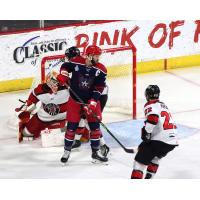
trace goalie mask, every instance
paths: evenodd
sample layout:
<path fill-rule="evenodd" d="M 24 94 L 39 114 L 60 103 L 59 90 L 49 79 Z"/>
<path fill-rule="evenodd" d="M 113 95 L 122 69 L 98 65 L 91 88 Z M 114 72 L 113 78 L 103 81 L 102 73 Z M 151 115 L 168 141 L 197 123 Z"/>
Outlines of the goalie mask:
<path fill-rule="evenodd" d="M 59 83 L 57 79 L 58 73 L 54 71 L 50 72 L 49 72 L 46 77 L 46 84 L 47 84 L 50 89 L 51 87 L 51 90 L 55 93 L 56 93 L 58 89 Z"/>
<path fill-rule="evenodd" d="M 155 99 L 159 99 L 160 91 L 159 87 L 156 85 L 150 85 L 146 88 L 145 92 L 145 96 L 147 101 Z"/>
<path fill-rule="evenodd" d="M 71 47 L 67 49 L 66 48 L 65 55 L 66 56 L 68 60 L 70 60 L 75 57 L 78 56 L 80 56 L 80 50 L 75 46 L 73 46 Z"/>
<path fill-rule="evenodd" d="M 85 55 L 86 53 L 88 59 L 90 60 L 93 65 L 94 65 L 99 62 L 99 58 L 102 53 L 102 51 L 100 47 L 93 45 L 89 45 L 91 46 L 88 46 L 85 52 Z"/>

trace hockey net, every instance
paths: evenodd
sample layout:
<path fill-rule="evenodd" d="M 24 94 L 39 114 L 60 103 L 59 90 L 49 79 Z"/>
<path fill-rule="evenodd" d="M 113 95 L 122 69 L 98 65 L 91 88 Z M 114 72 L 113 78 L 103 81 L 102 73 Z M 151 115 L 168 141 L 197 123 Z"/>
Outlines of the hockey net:
<path fill-rule="evenodd" d="M 108 101 L 105 108 L 106 112 L 110 112 L 121 113 L 130 115 L 130 118 L 136 119 L 136 49 L 133 47 L 120 47 L 116 48 L 104 49 L 100 61 L 102 63 L 107 67 L 108 73 L 106 82 L 108 86 L 109 90 L 108 97 Z M 65 55 L 52 55 L 50 56 L 44 56 L 41 60 L 41 82 L 44 82 L 47 74 L 52 70 L 59 72 L 60 67 L 65 60 Z"/>

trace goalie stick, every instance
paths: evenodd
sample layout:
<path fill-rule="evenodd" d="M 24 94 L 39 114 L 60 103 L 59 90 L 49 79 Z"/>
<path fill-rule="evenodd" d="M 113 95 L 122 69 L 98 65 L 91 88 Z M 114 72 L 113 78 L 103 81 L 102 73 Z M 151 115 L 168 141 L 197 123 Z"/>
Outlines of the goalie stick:
<path fill-rule="evenodd" d="M 16 113 L 17 112 L 21 111 L 21 109 L 25 106 L 26 102 L 20 99 L 18 100 L 22 103 L 23 103 L 19 108 L 15 108 Z"/>
<path fill-rule="evenodd" d="M 100 121 L 96 114 L 93 112 L 92 113 L 92 114 L 95 118 L 108 133 L 112 136 L 119 145 L 123 148 L 126 153 L 135 153 L 134 150 L 135 149 L 129 149 L 124 146 L 113 134 L 107 127 L 104 123 Z M 74 92 L 76 91 L 73 91 L 69 86 L 69 89 L 72 93 L 79 101 L 81 103 L 85 105 L 86 106 L 88 106 L 88 104 L 85 104 L 81 98 Z"/>

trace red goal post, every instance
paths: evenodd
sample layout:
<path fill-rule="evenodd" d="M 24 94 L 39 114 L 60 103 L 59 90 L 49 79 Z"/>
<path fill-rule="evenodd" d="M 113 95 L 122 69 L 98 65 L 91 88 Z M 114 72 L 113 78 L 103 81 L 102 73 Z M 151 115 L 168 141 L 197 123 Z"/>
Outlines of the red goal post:
<path fill-rule="evenodd" d="M 113 48 L 103 49 L 103 54 L 107 54 L 109 53 L 111 55 L 115 54 L 119 54 L 118 57 L 123 53 L 121 52 L 125 52 L 129 51 L 130 61 L 131 74 L 131 90 L 132 96 L 130 102 L 127 103 L 130 104 L 131 104 L 131 110 L 132 110 L 131 114 L 133 119 L 136 119 L 136 76 L 136 48 L 133 46 L 123 46 L 125 47 L 121 47 Z M 60 67 L 65 58 L 65 55 L 54 55 L 50 56 L 46 56 L 42 58 L 41 63 L 41 82 L 45 82 L 45 77 L 48 72 L 47 73 L 46 63 L 51 62 L 56 60 L 57 62 L 54 63 L 54 65 Z M 120 64 L 121 68 L 118 65 L 118 70 L 119 74 L 115 77 L 122 75 L 123 77 L 123 72 L 127 65 L 124 65 Z M 108 66 L 108 64 L 101 60 L 101 58 L 100 57 L 100 62 L 102 62 L 107 68 Z M 106 59 L 109 61 L 111 56 Z M 109 75 L 109 70 L 110 68 L 108 68 L 108 77 Z M 113 69 L 115 70 L 115 68 L 111 68 Z M 54 67 L 50 68 L 53 69 Z M 130 83 L 130 82 L 128 83 L 129 85 Z M 111 93 L 107 94 L 110 95 L 110 94 Z M 122 67 L 125 66 L 124 68 Z M 129 92 L 131 91 L 126 91 Z"/>

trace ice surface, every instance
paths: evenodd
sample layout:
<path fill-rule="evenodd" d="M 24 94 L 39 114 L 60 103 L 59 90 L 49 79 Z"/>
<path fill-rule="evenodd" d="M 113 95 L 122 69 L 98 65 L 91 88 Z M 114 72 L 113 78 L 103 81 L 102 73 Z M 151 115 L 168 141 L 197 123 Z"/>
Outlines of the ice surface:
<path fill-rule="evenodd" d="M 140 142 L 140 130 L 143 124 L 143 117 L 142 108 L 145 102 L 144 95 L 144 90 L 148 84 L 158 84 L 161 90 L 161 100 L 165 102 L 170 109 L 174 119 L 178 126 L 179 146 L 162 161 L 158 172 L 155 178 L 176 178 L 180 179 L 185 178 L 200 178 L 200 173 L 199 169 L 200 163 L 200 129 L 199 117 L 200 115 L 200 107 L 199 103 L 200 95 L 199 89 L 200 85 L 200 67 L 194 67 L 194 68 L 174 70 L 167 72 L 150 73 L 142 75 L 138 75 L 137 82 L 137 92 L 138 96 L 137 109 L 138 120 L 130 120 L 130 116 L 113 112 L 111 113 L 105 110 L 103 117 L 103 121 L 108 127 L 125 146 L 130 147 L 136 147 Z M 7 121 L 13 114 L 13 110 L 21 104 L 16 99 L 26 99 L 26 91 L 5 93 L 0 94 L 0 104 L 1 108 L 0 117 L 0 178 L 50 178 L 99 179 L 105 178 L 114 179 L 118 178 L 129 179 L 131 172 L 134 158 L 134 154 L 125 153 L 111 137 L 104 131 L 105 140 L 111 148 L 111 152 L 109 165 L 95 165 L 91 163 L 91 152 L 89 144 L 85 144 L 78 150 L 74 150 L 71 154 L 69 162 L 64 168 L 59 161 L 63 153 L 63 147 L 42 148 L 40 139 L 30 142 L 26 141 L 18 145 L 16 138 L 16 131 L 12 130 L 7 127 Z"/>

